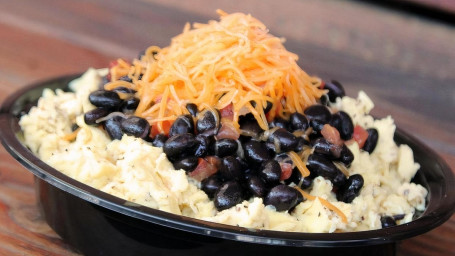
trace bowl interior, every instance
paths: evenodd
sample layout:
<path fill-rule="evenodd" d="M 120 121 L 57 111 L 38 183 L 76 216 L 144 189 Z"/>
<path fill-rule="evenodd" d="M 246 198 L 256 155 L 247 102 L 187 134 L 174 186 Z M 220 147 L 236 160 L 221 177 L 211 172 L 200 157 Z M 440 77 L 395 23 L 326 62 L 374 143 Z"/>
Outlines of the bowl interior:
<path fill-rule="evenodd" d="M 322 234 L 318 233 L 299 233 L 249 229 L 208 222 L 191 218 L 168 213 L 135 204 L 100 191 L 66 176 L 43 162 L 27 149 L 20 141 L 21 131 L 18 122 L 21 115 L 25 113 L 35 104 L 45 88 L 57 89 L 58 88 L 66 90 L 69 82 L 80 75 L 79 74 L 56 78 L 26 87 L 13 94 L 3 102 L 0 115 L 0 134 L 3 145 L 16 159 L 39 178 L 64 191 L 100 207 L 108 212 L 112 211 L 132 219 L 136 222 L 152 223 L 171 229 L 182 230 L 200 235 L 245 242 L 261 244 L 304 247 L 309 246 L 323 247 L 340 246 L 360 246 L 387 243 L 415 236 L 428 231 L 440 225 L 452 215 L 455 209 L 455 192 L 453 188 L 455 184 L 454 175 L 448 166 L 436 153 L 420 142 L 414 137 L 398 128 L 395 137 L 396 142 L 407 144 L 413 149 L 415 160 L 422 166 L 413 180 L 428 189 L 427 204 L 426 210 L 416 215 L 415 220 L 406 224 L 378 230 L 357 232 Z"/>

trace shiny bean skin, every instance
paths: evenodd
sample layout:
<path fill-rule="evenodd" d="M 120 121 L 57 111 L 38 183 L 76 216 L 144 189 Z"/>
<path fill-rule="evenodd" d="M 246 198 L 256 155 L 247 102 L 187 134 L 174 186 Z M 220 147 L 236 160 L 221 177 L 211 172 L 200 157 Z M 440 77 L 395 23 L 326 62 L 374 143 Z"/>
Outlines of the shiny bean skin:
<path fill-rule="evenodd" d="M 263 143 L 253 140 L 251 140 L 243 144 L 245 158 L 248 163 L 253 166 L 258 166 L 263 162 L 271 158 L 271 156 L 269 152 Z"/>
<path fill-rule="evenodd" d="M 267 205 L 273 205 L 276 209 L 278 211 L 286 211 L 292 208 L 298 203 L 299 198 L 298 194 L 300 193 L 295 189 L 284 184 L 280 184 L 272 188 L 266 196 L 264 200 L 264 204 Z"/>
<path fill-rule="evenodd" d="M 344 97 L 345 95 L 345 91 L 342 85 L 338 81 L 334 80 L 330 81 L 332 82 L 326 82 L 323 89 L 327 89 L 329 91 L 328 94 L 328 95 L 330 102 L 335 102 L 337 97 Z"/>
<path fill-rule="evenodd" d="M 340 153 L 340 157 L 339 160 L 348 167 L 349 167 L 354 159 L 354 156 L 350 149 L 344 144 L 343 145 Z"/>
<path fill-rule="evenodd" d="M 198 142 L 193 134 L 188 133 L 184 134 L 175 135 L 171 137 L 165 142 L 163 146 L 163 150 L 166 155 L 169 159 L 174 160 L 194 155 L 200 142 Z"/>
<path fill-rule="evenodd" d="M 138 98 L 134 97 L 130 97 L 130 98 L 124 100 L 121 107 L 121 111 L 125 113 L 130 113 L 134 112 L 139 104 L 140 100 Z"/>
<path fill-rule="evenodd" d="M 242 116 L 239 118 L 239 122 L 240 130 L 247 134 L 251 137 L 257 136 L 259 134 L 263 132 L 256 120 L 255 121 L 254 117 L 248 117 Z"/>
<path fill-rule="evenodd" d="M 392 227 L 397 225 L 394 219 L 390 216 L 382 216 L 380 219 L 382 228 Z"/>
<path fill-rule="evenodd" d="M 118 109 L 121 105 L 123 101 L 116 92 L 104 90 L 97 90 L 89 94 L 89 99 L 90 103 L 97 107 L 102 107 L 108 109 Z"/>
<path fill-rule="evenodd" d="M 330 180 L 335 187 L 339 187 L 345 184 L 346 180 L 347 180 L 344 174 L 334 165 L 332 161 L 329 160 L 325 157 L 317 154 L 313 154 L 308 157 L 307 166 L 309 170 L 317 176 L 321 176 L 325 178 Z"/>
<path fill-rule="evenodd" d="M 268 192 L 267 187 L 265 183 L 262 179 L 257 176 L 253 175 L 250 175 L 247 179 L 247 185 L 249 192 L 253 195 L 257 197 L 264 197 L 267 193 Z"/>
<path fill-rule="evenodd" d="M 238 144 L 236 140 L 227 138 L 222 139 L 216 140 L 215 145 L 215 155 L 221 157 L 232 155 L 236 154 L 238 148 Z"/>
<path fill-rule="evenodd" d="M 211 176 L 201 181 L 201 189 L 208 195 L 210 199 L 214 199 L 213 198 L 216 192 L 221 186 L 222 184 L 216 175 L 211 175 Z"/>
<path fill-rule="evenodd" d="M 162 134 L 157 134 L 153 139 L 152 141 L 152 145 L 156 147 L 163 147 L 164 145 L 164 144 L 168 138 L 166 135 Z"/>
<path fill-rule="evenodd" d="M 107 120 L 106 119 L 104 126 L 106 131 L 112 140 L 116 140 L 115 139 L 119 140 L 122 138 L 123 134 L 123 132 L 121 128 L 121 122 L 123 119 L 124 118 L 120 116 L 116 116 L 112 118 Z"/>
<path fill-rule="evenodd" d="M 186 108 L 193 117 L 196 117 L 198 113 L 198 108 L 196 104 L 192 103 L 188 103 L 186 106 Z"/>
<path fill-rule="evenodd" d="M 150 126 L 147 120 L 143 118 L 135 116 L 131 116 L 127 118 L 122 120 L 121 125 L 122 130 L 125 134 L 139 138 L 146 138 L 149 134 L 150 130 Z"/>
<path fill-rule="evenodd" d="M 169 136 L 171 137 L 178 134 L 193 133 L 194 133 L 194 126 L 193 117 L 190 115 L 181 115 L 174 121 L 169 131 Z"/>
<path fill-rule="evenodd" d="M 322 129 L 323 125 L 329 123 L 331 119 L 331 115 L 330 111 L 326 106 L 322 105 L 312 105 L 304 110 L 304 113 L 306 117 L 309 121 L 311 127 L 317 132 L 318 132 Z"/>
<path fill-rule="evenodd" d="M 275 185 L 279 183 L 280 181 L 281 171 L 281 167 L 279 163 L 277 161 L 273 160 L 266 160 L 262 165 L 260 169 L 258 174 L 261 179 L 265 181 L 266 184 L 271 185 Z"/>
<path fill-rule="evenodd" d="M 173 162 L 173 165 L 176 170 L 182 169 L 186 171 L 186 172 L 190 172 L 194 170 L 198 164 L 198 158 L 194 156 L 189 156 L 191 157 L 184 158 Z"/>
<path fill-rule="evenodd" d="M 201 134 L 208 136 L 216 135 L 220 126 L 220 119 L 216 117 L 219 117 L 219 113 L 212 113 L 211 111 L 207 110 L 198 115 L 198 119 L 196 123 L 196 128 L 198 133 Z"/>
<path fill-rule="evenodd" d="M 293 183 L 297 185 L 301 185 L 299 187 L 303 189 L 307 189 L 308 188 L 312 185 L 313 180 L 310 176 L 302 178 L 301 172 L 296 168 L 294 168 L 290 177 L 285 181 L 287 185 L 288 184 Z"/>
<path fill-rule="evenodd" d="M 366 151 L 371 154 L 374 150 L 377 144 L 378 139 L 379 135 L 377 130 L 374 128 L 370 128 L 366 130 L 368 133 L 368 137 L 362 149 Z"/>
<path fill-rule="evenodd" d="M 238 182 L 234 181 L 229 181 L 222 184 L 222 185 L 216 192 L 214 196 L 214 204 L 217 210 L 220 211 L 230 208 L 242 202 L 243 198 L 243 193 L 241 185 Z"/>
<path fill-rule="evenodd" d="M 352 138 L 354 127 L 352 120 L 349 115 L 345 112 L 344 111 L 340 111 L 334 114 L 333 114 L 331 119 L 330 124 L 338 130 L 340 134 L 340 138 L 344 140 L 348 140 Z"/>
<path fill-rule="evenodd" d="M 293 131 L 300 130 L 301 130 L 305 131 L 309 126 L 308 119 L 303 115 L 297 112 L 291 114 L 290 119 L 291 127 Z"/>
<path fill-rule="evenodd" d="M 280 117 L 277 117 L 269 123 L 269 128 L 277 127 L 287 129 L 285 130 L 289 130 L 289 122 L 286 120 Z"/>
<path fill-rule="evenodd" d="M 354 174 L 349 177 L 345 184 L 338 189 L 337 194 L 337 199 L 338 201 L 342 201 L 346 203 L 350 203 L 359 195 L 360 191 L 363 187 L 364 181 L 363 177 L 359 174 Z"/>
<path fill-rule="evenodd" d="M 296 137 L 291 133 L 285 129 L 284 128 L 280 128 L 275 131 L 272 134 L 268 139 L 269 142 L 273 142 L 275 145 L 277 152 L 277 153 L 284 152 L 294 151 L 298 144 L 298 141 Z"/>
<path fill-rule="evenodd" d="M 222 158 L 219 170 L 219 173 L 224 180 L 239 180 L 242 176 L 242 168 L 239 162 L 235 157 L 231 156 L 227 156 L 227 157 Z"/>
<path fill-rule="evenodd" d="M 84 116 L 84 122 L 88 125 L 98 125 L 98 123 L 96 123 L 97 120 L 106 116 L 111 112 L 107 109 L 103 108 L 97 108 L 95 109 L 94 109 L 85 113 Z"/>
<path fill-rule="evenodd" d="M 200 157 L 204 157 L 208 155 L 208 154 L 212 154 L 213 156 L 214 148 L 215 138 L 212 136 L 207 137 L 199 134 L 198 136 L 197 134 L 195 138 L 198 143 L 199 143 L 195 152 L 195 156 Z"/>

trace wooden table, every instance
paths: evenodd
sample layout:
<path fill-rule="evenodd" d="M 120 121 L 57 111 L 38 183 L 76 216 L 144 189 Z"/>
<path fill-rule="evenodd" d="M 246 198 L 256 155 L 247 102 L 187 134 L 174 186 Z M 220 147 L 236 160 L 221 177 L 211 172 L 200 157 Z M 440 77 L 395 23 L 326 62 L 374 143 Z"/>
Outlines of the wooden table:
<path fill-rule="evenodd" d="M 377 104 L 373 114 L 379 116 L 392 115 L 400 127 L 413 134 L 440 154 L 455 172 L 455 89 L 455 30 L 453 26 L 360 2 L 339 1 L 257 0 L 236 2 L 227 0 L 221 1 L 134 0 L 130 1 L 114 0 L 73 1 L 31 0 L 14 1 L 0 0 L 0 101 L 19 88 L 35 81 L 69 73 L 81 72 L 90 67 L 105 67 L 109 61 L 118 57 L 133 59 L 139 51 L 152 44 L 163 46 L 168 44 L 171 37 L 181 32 L 185 22 L 205 22 L 210 19 L 218 19 L 214 9 L 220 8 L 228 12 L 240 11 L 250 13 L 264 22 L 273 34 L 285 37 L 288 49 L 299 54 L 301 66 L 311 74 L 316 74 L 325 79 L 337 79 L 343 82 L 349 95 L 354 96 L 359 89 L 365 90 Z M 0 255 L 77 255 L 45 223 L 37 210 L 32 175 L 21 166 L 2 148 L 0 152 Z M 400 242 L 397 255 L 455 255 L 455 215 L 448 222 L 426 234 Z"/>

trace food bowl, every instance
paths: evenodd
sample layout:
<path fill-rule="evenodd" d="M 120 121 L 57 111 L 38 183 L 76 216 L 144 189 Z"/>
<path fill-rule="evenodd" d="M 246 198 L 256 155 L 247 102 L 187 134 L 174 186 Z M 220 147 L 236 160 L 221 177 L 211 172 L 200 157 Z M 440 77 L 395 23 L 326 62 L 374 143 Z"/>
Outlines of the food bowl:
<path fill-rule="evenodd" d="M 434 152 L 415 138 L 401 130 L 397 129 L 394 140 L 399 144 L 408 144 L 413 150 L 415 159 L 421 166 L 413 181 L 425 187 L 428 191 L 426 210 L 416 215 L 412 222 L 388 228 L 370 231 L 339 233 L 307 233 L 285 232 L 251 229 L 209 222 L 169 213 L 132 203 L 100 191 L 66 176 L 43 162 L 21 143 L 22 133 L 18 124 L 19 119 L 38 99 L 45 88 L 68 90 L 68 83 L 81 75 L 59 77 L 23 88 L 6 99 L 3 103 L 0 115 L 0 134 L 3 145 L 17 160 L 36 176 L 35 185 L 40 209 L 48 224 L 70 245 L 76 250 L 86 255 L 247 255 L 255 254 L 268 255 L 299 253 L 318 255 L 324 255 L 328 253 L 358 255 L 395 255 L 395 242 L 404 239 L 424 233 L 440 225 L 452 216 L 455 209 L 455 181 L 453 173 L 445 162 Z"/>

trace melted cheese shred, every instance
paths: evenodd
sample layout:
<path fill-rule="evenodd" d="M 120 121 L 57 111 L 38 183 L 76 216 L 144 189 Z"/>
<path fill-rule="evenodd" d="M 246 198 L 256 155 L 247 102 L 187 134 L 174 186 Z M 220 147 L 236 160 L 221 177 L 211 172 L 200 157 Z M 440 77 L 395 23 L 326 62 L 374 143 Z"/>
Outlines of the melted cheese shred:
<path fill-rule="evenodd" d="M 171 44 L 165 48 L 150 46 L 140 60 L 135 60 L 130 64 L 121 60 L 110 70 L 112 82 L 105 85 L 106 90 L 121 86 L 137 90 L 141 101 L 134 115 L 146 118 L 152 125 L 157 123 L 160 132 L 165 132 L 162 122 L 175 120 L 179 115 L 188 113 L 185 107 L 187 103 L 195 103 L 201 112 L 208 105 L 221 110 L 232 103 L 234 113 L 233 120 L 234 125 L 237 129 L 240 114 L 252 113 L 262 129 L 267 130 L 269 121 L 278 116 L 285 117 L 296 111 L 302 113 L 305 108 L 316 103 L 324 91 L 318 88 L 322 82 L 319 78 L 310 76 L 297 65 L 297 55 L 286 50 L 281 39 L 271 35 L 265 25 L 250 15 L 239 13 L 228 14 L 218 9 L 221 21 L 210 21 L 206 24 L 195 23 L 192 27 L 187 23 L 182 33 L 173 38 Z M 268 101 L 274 105 L 267 116 L 264 112 Z M 117 79 L 126 74 L 133 82 L 118 81 Z"/>

